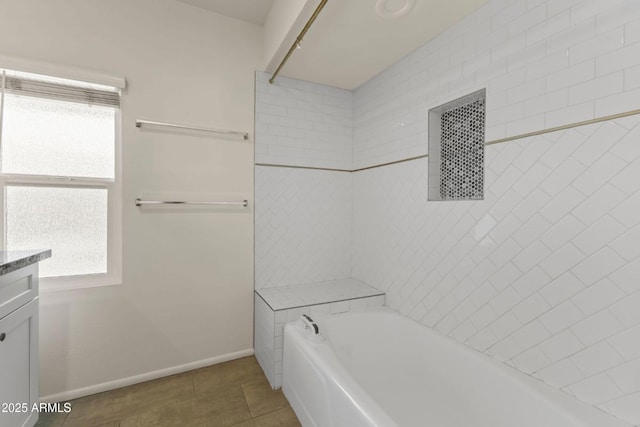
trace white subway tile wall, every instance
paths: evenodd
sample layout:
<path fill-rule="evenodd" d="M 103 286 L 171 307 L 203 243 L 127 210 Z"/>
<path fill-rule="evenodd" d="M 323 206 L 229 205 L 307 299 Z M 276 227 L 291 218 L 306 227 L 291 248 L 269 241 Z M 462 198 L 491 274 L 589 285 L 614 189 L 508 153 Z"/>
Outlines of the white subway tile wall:
<path fill-rule="evenodd" d="M 427 202 L 428 161 L 424 159 L 354 173 L 353 276 L 387 293 L 387 306 L 469 345 L 634 424 L 640 424 L 640 292 L 640 166 L 640 115 L 485 147 L 487 178 L 484 201 L 448 202 Z M 613 189 L 620 197 L 608 197 Z M 508 170 L 508 183 L 501 184 Z"/>
<path fill-rule="evenodd" d="M 352 174 L 344 172 L 256 166 L 255 171 L 255 289 L 325 281 L 351 277 Z"/>
<path fill-rule="evenodd" d="M 317 167 L 351 170 L 353 149 L 352 145 L 353 133 L 353 92 L 328 86 L 288 78 L 280 76 L 273 84 L 269 84 L 270 75 L 262 72 L 256 72 L 255 145 L 255 158 L 257 163 Z"/>
<path fill-rule="evenodd" d="M 426 154 L 427 148 L 427 113 L 429 109 L 483 87 L 487 87 L 487 141 L 623 112 L 640 109 L 640 2 L 633 0 L 553 0 L 532 2 L 528 0 L 492 0 L 476 12 L 364 84 L 355 91 L 354 169 Z"/>
<path fill-rule="evenodd" d="M 258 295 L 254 294 L 254 349 L 255 355 L 267 378 L 272 385 L 275 384 L 276 369 L 275 354 L 275 313 Z"/>

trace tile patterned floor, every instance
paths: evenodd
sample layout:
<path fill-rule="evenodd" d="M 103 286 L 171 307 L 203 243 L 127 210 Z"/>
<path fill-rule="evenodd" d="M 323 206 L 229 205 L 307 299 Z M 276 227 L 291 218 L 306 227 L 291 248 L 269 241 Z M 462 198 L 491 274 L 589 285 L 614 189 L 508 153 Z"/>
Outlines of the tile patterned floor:
<path fill-rule="evenodd" d="M 91 396 L 71 401 L 72 409 L 69 414 L 41 414 L 37 427 L 213 427 L 224 426 L 247 427 L 270 427 L 275 426 L 290 427 L 301 426 L 282 392 L 272 390 L 254 356 L 236 360 Z"/>

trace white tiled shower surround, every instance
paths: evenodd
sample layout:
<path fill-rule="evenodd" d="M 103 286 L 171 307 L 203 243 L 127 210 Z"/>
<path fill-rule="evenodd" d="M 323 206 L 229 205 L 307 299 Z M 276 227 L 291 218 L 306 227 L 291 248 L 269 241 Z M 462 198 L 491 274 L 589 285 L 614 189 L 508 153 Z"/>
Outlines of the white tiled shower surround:
<path fill-rule="evenodd" d="M 342 89 L 281 77 L 272 86 L 268 81 L 271 75 L 261 72 L 256 72 L 256 163 L 262 163 L 342 169 L 351 169 L 352 160 L 353 116 L 353 92 Z"/>
<path fill-rule="evenodd" d="M 255 285 L 255 289 L 318 282 L 351 277 L 352 174 L 344 172 L 256 166 L 255 173 Z"/>
<path fill-rule="evenodd" d="M 427 125 L 426 114 L 429 109 L 482 88 L 487 88 L 487 141 L 636 109 L 640 106 L 640 6 L 636 0 L 490 0 L 488 4 L 439 36 L 402 59 L 355 91 L 354 169 L 426 154 Z"/>
<path fill-rule="evenodd" d="M 264 166 L 260 163 L 294 166 L 318 167 L 349 170 L 352 162 L 353 112 L 353 93 L 342 89 L 281 77 L 272 85 L 268 83 L 269 74 L 258 72 L 256 76 L 256 131 L 255 206 L 255 289 L 319 282 L 351 277 L 352 175 L 348 172 Z"/>
<path fill-rule="evenodd" d="M 354 183 L 354 229 L 353 276 L 387 293 L 387 306 L 584 400 L 636 424 L 640 423 L 640 116 L 586 126 L 486 147 L 486 184 L 484 201 L 428 202 L 425 186 L 429 162 L 425 159 L 356 173 Z"/>
<path fill-rule="evenodd" d="M 388 306 L 635 425 L 640 423 L 640 115 L 487 146 L 485 202 L 427 202 L 427 158 L 353 173 L 351 275 L 386 292 Z M 640 2 L 633 0 L 492 0 L 478 11 L 354 91 L 353 169 L 427 154 L 427 110 L 477 89 L 487 87 L 487 141 L 623 112 L 640 109 Z M 303 152 L 316 167 L 336 167 Z M 256 228 L 256 247 L 261 239 L 270 239 Z M 268 162 L 290 164 L 285 157 Z M 276 209 L 274 215 L 289 215 Z"/>

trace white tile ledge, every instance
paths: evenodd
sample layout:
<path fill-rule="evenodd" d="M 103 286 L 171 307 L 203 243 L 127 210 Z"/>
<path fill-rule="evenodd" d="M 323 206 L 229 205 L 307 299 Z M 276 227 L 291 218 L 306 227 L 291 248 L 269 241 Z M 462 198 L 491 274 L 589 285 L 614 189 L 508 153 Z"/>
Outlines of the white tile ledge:
<path fill-rule="evenodd" d="M 265 301 L 273 311 L 277 311 L 310 306 L 384 295 L 384 292 L 370 286 L 365 283 L 355 279 L 350 278 L 281 287 L 259 289 L 255 291 L 257 295 Z"/>

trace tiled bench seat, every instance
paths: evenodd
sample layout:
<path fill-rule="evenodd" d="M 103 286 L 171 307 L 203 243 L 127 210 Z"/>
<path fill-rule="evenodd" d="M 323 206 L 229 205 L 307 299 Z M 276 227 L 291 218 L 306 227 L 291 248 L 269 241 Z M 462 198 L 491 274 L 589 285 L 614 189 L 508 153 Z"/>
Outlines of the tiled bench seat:
<path fill-rule="evenodd" d="M 282 377 L 283 328 L 285 322 L 297 320 L 302 314 L 319 317 L 324 315 L 341 313 L 369 307 L 378 307 L 384 305 L 385 297 L 384 293 L 364 283 L 354 279 L 341 279 L 331 281 L 282 287 L 260 289 L 255 291 L 254 344 L 256 357 L 269 381 L 273 389 L 281 387 Z"/>

